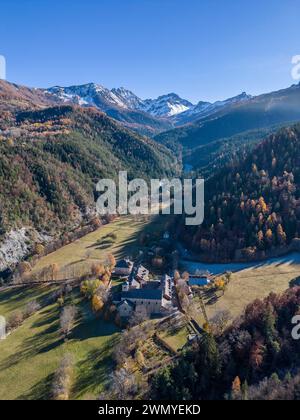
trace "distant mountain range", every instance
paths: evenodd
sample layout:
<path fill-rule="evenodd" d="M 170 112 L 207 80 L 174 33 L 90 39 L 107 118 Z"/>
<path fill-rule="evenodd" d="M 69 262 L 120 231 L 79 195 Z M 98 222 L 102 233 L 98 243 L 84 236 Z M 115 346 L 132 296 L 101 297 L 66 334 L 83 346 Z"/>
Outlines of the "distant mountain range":
<path fill-rule="evenodd" d="M 251 147 L 279 127 L 291 125 L 294 121 L 300 121 L 300 84 L 275 92 L 253 97 L 243 93 L 227 100 L 213 103 L 203 102 L 194 105 L 173 93 L 154 99 L 143 100 L 133 93 L 123 88 L 109 90 L 99 85 L 90 84 L 65 88 L 55 87 L 48 89 L 29 88 L 0 80 L 0 170 L 0 180 L 3 187 L 0 193 L 0 242 L 12 230 L 28 226 L 52 236 L 77 226 L 88 217 L 94 202 L 93 188 L 99 177 L 114 177 L 122 169 L 127 169 L 130 177 L 163 177 L 179 175 L 182 163 L 191 165 L 206 178 L 213 178 L 215 183 L 223 179 L 223 174 L 237 167 L 240 176 Z M 287 168 L 298 167 L 294 177 L 299 180 L 298 150 L 299 128 L 291 132 L 298 138 L 287 157 Z M 280 150 L 276 145 L 278 137 L 273 137 L 277 152 L 276 159 L 284 165 L 284 150 L 290 143 L 289 131 L 283 131 L 286 140 Z M 264 158 L 264 149 L 255 149 L 261 153 L 260 159 Z M 268 154 L 268 164 L 272 163 L 271 150 Z M 219 191 L 219 187 L 209 187 L 211 191 Z M 256 159 L 255 151 L 249 164 Z M 277 175 L 282 176 L 283 165 Z M 260 165 L 261 169 L 270 168 L 265 165 Z M 245 244 L 251 246 L 252 242 L 247 240 Z M 288 231 L 289 227 L 287 223 L 283 226 Z M 252 195 L 251 184 L 248 190 Z M 292 240 L 293 234 L 287 237 Z"/>
<path fill-rule="evenodd" d="M 131 91 L 122 87 L 113 89 L 109 89 L 98 84 L 92 83 L 78 86 L 62 87 L 57 86 L 47 89 L 33 89 L 6 82 L 0 80 L 0 109 L 15 111 L 53 106 L 74 104 L 84 108 L 89 107 L 94 107 L 116 120 L 124 126 L 143 135 L 154 138 L 157 142 L 161 143 L 183 158 L 183 162 L 192 165 L 196 168 L 203 168 L 203 164 L 218 164 L 231 155 L 233 150 L 238 153 L 240 144 L 247 147 L 278 128 L 300 120 L 300 85 L 294 85 L 289 88 L 253 97 L 244 92 L 239 95 L 225 100 L 212 103 L 203 101 L 193 104 L 174 93 L 161 96 L 156 99 L 141 99 Z"/>
<path fill-rule="evenodd" d="M 157 141 L 167 146 L 178 154 L 182 153 L 184 162 L 198 167 L 199 157 L 202 153 L 202 160 L 209 161 L 209 157 L 229 139 L 238 136 L 238 142 L 242 142 L 246 139 L 256 140 L 261 140 L 261 134 L 267 135 L 268 131 L 272 131 L 278 126 L 290 125 L 292 123 L 300 121 L 300 84 L 282 90 L 254 97 L 249 97 L 245 94 L 227 101 L 219 106 L 215 103 L 213 107 L 203 105 L 202 115 L 197 114 L 193 121 L 189 120 L 189 123 L 168 131 L 162 133 L 155 137 Z M 186 112 L 178 116 L 182 118 Z"/>
<path fill-rule="evenodd" d="M 192 122 L 202 117 L 210 115 L 219 110 L 232 104 L 242 102 L 252 97 L 244 93 L 233 98 L 213 103 L 201 102 L 195 105 L 174 93 L 163 95 L 155 99 L 142 99 L 129 90 L 124 88 L 109 89 L 94 83 L 76 86 L 64 87 L 57 86 L 46 89 L 29 88 L 0 80 L 0 111 L 2 105 L 7 111 L 8 105 L 5 99 L 9 99 L 9 110 L 29 109 L 61 104 L 75 104 L 84 107 L 95 107 L 120 122 L 125 126 L 144 135 L 152 137 L 162 132 L 167 131 L 181 125 Z"/>
<path fill-rule="evenodd" d="M 47 90 L 47 93 L 53 94 L 56 98 L 62 101 L 75 103 L 84 106 L 95 106 L 106 112 L 114 108 L 119 108 L 125 110 L 138 111 L 147 113 L 154 117 L 161 119 L 167 119 L 174 125 L 187 122 L 201 116 L 210 114 L 230 104 L 242 102 L 251 98 L 251 96 L 244 93 L 235 97 L 222 101 L 218 101 L 214 103 L 206 102 L 200 102 L 195 105 L 185 99 L 183 99 L 175 93 L 171 93 L 160 96 L 155 99 L 142 99 L 129 90 L 122 87 L 110 90 L 98 84 L 91 83 L 85 85 L 65 87 L 53 87 Z"/>
<path fill-rule="evenodd" d="M 222 109 L 232 105 L 237 104 L 243 103 L 251 99 L 253 97 L 244 92 L 243 92 L 243 93 L 234 97 L 227 99 L 223 101 L 217 101 L 213 103 L 200 101 L 197 105 L 193 105 L 185 111 L 181 113 L 176 114 L 172 119 L 176 126 L 181 125 L 192 122 L 200 118 L 207 117 Z"/>

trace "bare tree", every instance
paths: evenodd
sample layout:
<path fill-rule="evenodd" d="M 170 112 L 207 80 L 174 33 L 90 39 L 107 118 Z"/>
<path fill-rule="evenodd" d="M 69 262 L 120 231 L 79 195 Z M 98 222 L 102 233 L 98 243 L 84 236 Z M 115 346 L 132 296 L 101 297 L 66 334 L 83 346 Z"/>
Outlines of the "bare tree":
<path fill-rule="evenodd" d="M 90 259 L 92 255 L 92 251 L 91 250 L 87 250 L 85 254 L 86 259 L 89 260 Z"/>
<path fill-rule="evenodd" d="M 213 332 L 217 335 L 222 335 L 224 332 L 231 318 L 231 315 L 229 310 L 221 310 L 223 311 L 218 311 L 210 321 L 210 323 L 213 329 Z"/>
<path fill-rule="evenodd" d="M 72 375 L 74 362 L 73 356 L 70 354 L 66 354 L 63 358 L 59 366 L 54 375 L 52 394 L 53 394 L 53 399 L 58 400 L 68 400 L 70 396 L 70 392 L 72 379 Z"/>
<path fill-rule="evenodd" d="M 188 281 L 190 277 L 190 274 L 186 271 L 182 273 L 181 278 L 185 280 L 186 281 Z"/>
<path fill-rule="evenodd" d="M 102 391 L 104 392 L 100 393 L 96 399 L 97 400 L 99 401 L 103 401 L 112 400 L 112 398 L 108 391 Z"/>
<path fill-rule="evenodd" d="M 64 291 L 65 295 L 68 295 L 72 293 L 73 289 L 73 288 L 71 284 L 66 284 L 65 289 L 64 287 Z"/>
<path fill-rule="evenodd" d="M 99 296 L 104 304 L 108 301 L 109 294 L 109 290 L 102 282 L 97 289 L 96 291 L 96 295 Z"/>
<path fill-rule="evenodd" d="M 140 324 L 127 330 L 123 332 L 120 339 L 118 343 L 114 349 L 114 358 L 118 365 L 121 366 L 123 365 L 126 359 L 130 354 L 130 352 L 138 347 L 138 343 L 146 340 L 146 339 L 149 334 L 149 326 L 146 321 L 143 325 Z"/>
<path fill-rule="evenodd" d="M 10 315 L 7 322 L 7 329 L 10 330 L 14 329 L 20 326 L 24 320 L 24 316 L 22 312 L 21 311 L 17 311 Z"/>
<path fill-rule="evenodd" d="M 131 328 L 141 324 L 150 318 L 146 310 L 146 308 L 142 307 L 137 311 L 135 311 L 129 320 L 128 325 Z"/>
<path fill-rule="evenodd" d="M 27 304 L 24 312 L 24 316 L 27 317 L 31 316 L 32 315 L 41 309 L 41 305 L 35 300 L 32 300 L 34 301 L 31 301 Z"/>
<path fill-rule="evenodd" d="M 135 376 L 126 369 L 122 368 L 113 373 L 111 377 L 111 391 L 114 396 L 119 400 L 124 400 L 131 399 L 137 391 L 137 384 Z"/>
<path fill-rule="evenodd" d="M 49 270 L 52 282 L 53 281 L 54 281 L 58 279 L 59 269 L 59 265 L 55 263 L 51 265 L 50 264 Z"/>
<path fill-rule="evenodd" d="M 70 333 L 74 326 L 77 311 L 75 306 L 67 306 L 63 308 L 60 318 L 60 327 L 63 334 L 66 339 L 70 334 Z"/>

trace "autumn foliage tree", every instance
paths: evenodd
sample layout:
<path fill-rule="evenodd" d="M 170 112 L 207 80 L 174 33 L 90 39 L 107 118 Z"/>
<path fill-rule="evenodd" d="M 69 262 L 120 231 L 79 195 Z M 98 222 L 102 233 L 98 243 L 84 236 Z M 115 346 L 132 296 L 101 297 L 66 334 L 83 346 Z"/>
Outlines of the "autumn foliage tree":
<path fill-rule="evenodd" d="M 300 190 L 299 178 L 300 166 L 298 157 L 300 153 L 300 124 L 293 127 L 281 130 L 260 144 L 245 157 L 233 164 L 226 166 L 208 180 L 206 186 L 206 205 L 204 222 L 199 226 L 195 227 L 187 226 L 176 221 L 176 230 L 181 241 L 195 252 L 201 254 L 207 261 L 228 261 L 236 258 L 249 260 L 263 258 L 270 254 L 275 252 L 277 248 L 286 248 L 295 239 L 300 237 L 300 206 L 299 202 Z"/>
<path fill-rule="evenodd" d="M 213 319 L 210 327 L 205 329 L 206 334 L 173 365 L 161 370 L 150 380 L 152 398 L 159 400 L 163 394 L 165 399 L 184 398 L 188 395 L 190 399 L 196 398 L 205 399 L 273 399 L 280 395 L 300 395 L 296 388 L 300 382 L 298 371 L 300 364 L 300 340 L 294 340 L 288 327 L 294 315 L 299 313 L 300 301 L 300 287 L 295 287 L 280 295 L 272 293 L 263 300 L 256 300 L 249 304 L 242 315 L 220 333 L 215 334 Z M 285 378 L 286 372 L 290 372 L 289 377 Z"/>

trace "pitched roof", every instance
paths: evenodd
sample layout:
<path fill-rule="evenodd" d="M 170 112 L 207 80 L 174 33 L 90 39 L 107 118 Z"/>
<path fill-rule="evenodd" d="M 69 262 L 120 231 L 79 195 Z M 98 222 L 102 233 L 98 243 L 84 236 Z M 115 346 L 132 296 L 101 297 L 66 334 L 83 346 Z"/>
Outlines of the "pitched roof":
<path fill-rule="evenodd" d="M 161 281 L 159 280 L 152 280 L 147 282 L 143 285 L 143 289 L 148 289 L 146 290 L 155 289 L 159 289 L 161 286 Z"/>
<path fill-rule="evenodd" d="M 125 300 L 120 302 L 115 306 L 119 307 L 126 303 L 128 305 L 132 307 L 133 309 L 135 306 L 135 304 L 134 303 L 130 301 L 125 299 Z"/>
<path fill-rule="evenodd" d="M 132 264 L 132 262 L 128 260 L 123 259 L 123 260 L 118 261 L 116 265 L 116 268 L 130 268 Z"/>
<path fill-rule="evenodd" d="M 202 286 L 206 285 L 211 282 L 207 276 L 200 276 L 198 277 L 194 277 L 190 278 L 188 282 L 190 286 Z"/>
<path fill-rule="evenodd" d="M 162 290 L 160 289 L 147 289 L 141 288 L 143 289 L 139 289 L 131 290 L 127 292 L 122 292 L 121 297 L 123 299 L 135 299 L 156 300 L 161 300 L 162 298 Z"/>
<path fill-rule="evenodd" d="M 149 270 L 147 270 L 144 266 L 140 265 L 135 267 L 134 268 L 131 273 L 130 277 L 130 281 L 137 277 L 143 279 L 144 281 L 145 277 L 147 279 L 149 275 Z"/>

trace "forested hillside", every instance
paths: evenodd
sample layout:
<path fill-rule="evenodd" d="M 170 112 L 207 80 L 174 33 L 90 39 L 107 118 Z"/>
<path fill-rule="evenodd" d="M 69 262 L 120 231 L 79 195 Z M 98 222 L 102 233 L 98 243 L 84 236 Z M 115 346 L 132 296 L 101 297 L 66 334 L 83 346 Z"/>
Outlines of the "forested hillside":
<path fill-rule="evenodd" d="M 182 158 L 186 165 L 190 165 L 198 175 L 206 179 L 207 179 L 221 169 L 226 165 L 235 165 L 242 161 L 255 146 L 269 135 L 276 132 L 282 127 L 277 125 L 267 128 L 247 131 L 228 138 L 223 138 L 201 146 L 191 150 L 187 150 L 183 151 Z"/>
<path fill-rule="evenodd" d="M 260 144 L 237 165 L 231 164 L 211 178 L 206 184 L 206 202 L 205 219 L 202 226 L 195 228 L 186 227 L 183 223 L 179 236 L 190 247 L 204 258 L 210 260 L 220 259 L 226 261 L 236 258 L 247 260 L 265 256 L 279 249 L 284 251 L 291 242 L 300 235 L 300 124 L 284 129 L 271 136 Z"/>
<path fill-rule="evenodd" d="M 60 95 L 62 88 L 42 89 L 34 88 L 30 88 L 0 80 L 0 112 L 9 111 L 16 112 L 24 110 L 39 109 L 57 105 L 79 105 L 85 107 L 94 107 L 105 113 L 110 117 L 118 121 L 124 126 L 143 135 L 153 136 L 163 131 L 171 129 L 173 124 L 165 118 L 158 118 L 142 110 L 132 109 L 117 102 L 112 102 L 106 97 L 112 93 L 108 90 L 101 87 L 97 88 L 97 85 L 91 84 L 67 89 L 66 95 Z M 79 95 L 84 93 L 86 96 L 82 97 Z M 118 99 L 114 94 L 114 100 Z"/>
<path fill-rule="evenodd" d="M 46 91 L 39 89 L 35 89 L 22 86 L 7 82 L 3 80 L 0 80 L 0 119 L 1 117 L 1 113 L 7 111 L 15 111 L 41 108 L 61 103 L 61 101 Z"/>
<path fill-rule="evenodd" d="M 185 162 L 191 164 L 196 167 L 202 163 L 198 158 L 199 153 L 202 153 L 203 159 L 210 160 L 212 152 L 216 151 L 220 145 L 215 144 L 218 141 L 226 141 L 239 135 L 243 141 L 247 140 L 249 132 L 268 130 L 277 125 L 286 125 L 300 121 L 300 85 L 294 85 L 289 88 L 267 94 L 254 97 L 244 102 L 230 105 L 225 107 L 211 115 L 202 118 L 192 123 L 160 134 L 156 136 L 156 140 L 177 152 L 182 151 Z M 213 144 L 218 147 L 209 147 Z"/>
<path fill-rule="evenodd" d="M 178 169 L 173 157 L 165 148 L 148 139 L 128 131 L 95 109 L 86 109 L 63 106 L 34 111 L 21 112 L 14 114 L 7 112 L 0 115 L 0 231 L 1 235 L 13 228 L 29 225 L 51 234 L 75 225 L 85 216 L 89 214 L 94 206 L 94 188 L 97 181 L 104 177 L 116 178 L 119 170 L 127 170 L 130 177 L 158 177 L 172 174 Z"/>
<path fill-rule="evenodd" d="M 259 399 L 272 400 L 277 399 L 300 400 L 300 360 L 299 355 L 300 341 L 292 338 L 291 331 L 293 327 L 291 321 L 294 316 L 299 313 L 300 295 L 300 287 L 287 290 L 283 295 L 272 294 L 264 300 L 256 300 L 246 308 L 243 317 L 235 322 L 225 331 L 219 335 L 212 332 L 215 328 L 219 330 L 222 323 L 221 318 L 210 326 L 211 330 L 201 338 L 200 342 L 190 349 L 172 366 L 167 367 L 156 374 L 150 381 L 151 389 L 150 395 L 155 399 L 175 400 L 217 400 L 222 399 L 245 400 L 255 400 Z"/>

